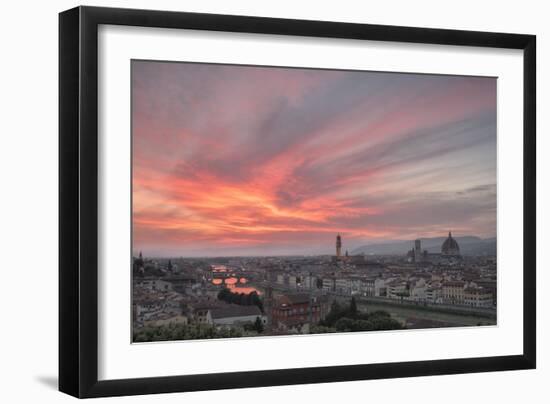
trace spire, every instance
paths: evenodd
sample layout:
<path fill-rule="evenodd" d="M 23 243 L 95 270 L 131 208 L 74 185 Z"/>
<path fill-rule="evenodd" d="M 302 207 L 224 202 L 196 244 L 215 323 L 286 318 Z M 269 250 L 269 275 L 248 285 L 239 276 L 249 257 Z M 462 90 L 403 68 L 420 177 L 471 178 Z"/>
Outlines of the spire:
<path fill-rule="evenodd" d="M 338 234 L 336 240 L 336 256 L 339 257 L 341 256 L 341 251 L 342 243 L 340 234 Z"/>
<path fill-rule="evenodd" d="M 452 231 L 449 231 L 448 236 L 450 239 L 452 237 L 451 232 Z"/>
<path fill-rule="evenodd" d="M 142 253 L 140 250 L 139 254 L 139 258 L 142 259 Z"/>

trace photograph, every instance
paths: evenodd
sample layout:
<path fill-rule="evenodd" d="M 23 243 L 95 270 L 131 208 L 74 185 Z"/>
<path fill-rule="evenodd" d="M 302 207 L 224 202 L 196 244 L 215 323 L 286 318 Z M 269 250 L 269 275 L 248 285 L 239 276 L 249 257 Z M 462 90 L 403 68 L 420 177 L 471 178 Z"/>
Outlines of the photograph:
<path fill-rule="evenodd" d="M 206 0 L 156 1 L 94 0 L 91 6 L 68 0 L 55 2 L 33 1 L 4 3 L 2 85 L 2 213 L 4 286 L 2 290 L 1 403 L 70 404 L 82 399 L 109 404 L 312 403 L 331 404 L 347 401 L 414 404 L 521 403 L 528 397 L 547 397 L 550 374 L 550 321 L 546 321 L 550 306 L 550 255 L 544 252 L 550 241 L 550 159 L 544 156 L 550 145 L 550 102 L 550 27 L 544 1 L 447 3 L 432 0 L 377 2 L 275 2 Z"/>
<path fill-rule="evenodd" d="M 497 327 L 497 77 L 207 63 L 131 59 L 131 187 L 132 243 L 129 253 L 132 285 L 132 343 L 358 332 L 405 332 L 409 330 L 454 327 Z"/>

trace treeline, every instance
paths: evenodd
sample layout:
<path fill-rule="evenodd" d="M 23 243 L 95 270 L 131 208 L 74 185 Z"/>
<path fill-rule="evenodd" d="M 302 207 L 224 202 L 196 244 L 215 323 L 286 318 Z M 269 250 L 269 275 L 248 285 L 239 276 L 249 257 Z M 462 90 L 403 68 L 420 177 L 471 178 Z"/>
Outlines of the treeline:
<path fill-rule="evenodd" d="M 247 331 L 253 331 L 259 334 L 260 334 L 264 331 L 264 327 L 263 323 L 260 318 L 261 317 L 256 317 L 255 321 L 254 322 L 246 323 L 243 325 L 244 330 Z"/>
<path fill-rule="evenodd" d="M 228 303 L 246 306 L 256 305 L 260 309 L 263 314 L 264 311 L 263 303 L 259 296 L 257 292 L 253 291 L 253 292 L 247 294 L 243 293 L 237 293 L 231 292 L 228 288 L 224 288 L 218 293 L 217 298 Z"/>
<path fill-rule="evenodd" d="M 143 342 L 166 341 L 176 340 L 199 339 L 226 338 L 239 337 L 243 336 L 243 330 L 239 328 L 220 328 L 207 324 L 170 324 L 168 325 L 153 327 L 146 327 L 134 329 L 133 338 L 134 342 Z"/>
<path fill-rule="evenodd" d="M 343 305 L 334 300 L 330 311 L 324 319 L 320 321 L 318 326 L 312 332 L 332 332 L 367 331 L 388 330 L 403 329 L 401 323 L 391 317 L 389 313 L 381 310 L 368 313 L 359 311 L 356 304 L 355 298 L 352 298 L 349 304 Z"/>

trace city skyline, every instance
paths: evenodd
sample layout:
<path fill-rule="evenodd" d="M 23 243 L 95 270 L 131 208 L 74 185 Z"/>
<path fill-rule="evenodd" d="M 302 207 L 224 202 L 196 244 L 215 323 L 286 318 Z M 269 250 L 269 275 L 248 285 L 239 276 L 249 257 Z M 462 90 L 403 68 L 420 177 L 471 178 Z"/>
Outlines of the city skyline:
<path fill-rule="evenodd" d="M 202 64 L 132 61 L 133 190 L 133 249 L 149 256 L 215 256 L 300 255 L 330 254 L 335 234 L 341 233 L 349 249 L 368 242 L 444 236 L 450 230 L 457 236 L 496 237 L 496 79 L 492 78 Z"/>
<path fill-rule="evenodd" d="M 260 253 L 245 255 L 225 255 L 213 253 L 212 254 L 196 255 L 191 254 L 185 255 L 178 254 L 168 255 L 163 255 L 147 254 L 147 251 L 139 250 L 132 250 L 132 256 L 135 257 L 141 256 L 152 259 L 171 259 L 188 258 L 192 259 L 197 258 L 245 258 L 252 257 L 256 258 L 267 257 L 309 257 L 334 256 L 334 236 L 331 240 L 332 244 L 326 246 L 326 251 L 319 253 L 271 254 L 272 255 Z M 419 237 L 415 239 L 405 239 L 377 240 L 374 242 L 362 244 L 360 243 L 349 246 L 343 244 L 342 251 L 342 255 L 347 252 L 352 253 L 353 250 L 360 247 L 398 244 L 403 243 L 410 243 L 410 246 L 413 246 L 416 240 L 434 240 L 445 239 L 447 236 L 437 236 L 435 237 Z M 474 235 L 457 236 L 458 239 L 465 238 L 478 238 L 480 242 L 496 239 L 496 237 L 481 238 Z M 362 255 L 381 255 L 385 256 L 392 255 L 400 256 L 404 255 L 406 249 L 404 248 L 394 254 L 376 253 Z M 456 235 L 453 232 L 453 237 Z"/>

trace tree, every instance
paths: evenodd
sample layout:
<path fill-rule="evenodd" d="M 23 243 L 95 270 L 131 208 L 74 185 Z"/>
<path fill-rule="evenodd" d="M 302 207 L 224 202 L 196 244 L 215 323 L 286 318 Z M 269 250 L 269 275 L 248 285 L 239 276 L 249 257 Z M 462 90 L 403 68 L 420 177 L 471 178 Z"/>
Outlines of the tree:
<path fill-rule="evenodd" d="M 325 319 L 319 322 L 319 326 L 344 332 L 355 331 L 389 330 L 396 329 L 403 329 L 401 323 L 396 320 L 391 318 L 391 315 L 387 312 L 378 310 L 371 313 L 359 312 L 354 296 L 348 305 L 342 306 L 336 301 L 334 301 L 328 314 Z"/>
<path fill-rule="evenodd" d="M 354 320 L 344 317 L 342 318 L 341 318 L 335 322 L 334 326 L 336 330 L 341 332 L 344 331 L 354 331 Z"/>
<path fill-rule="evenodd" d="M 325 319 L 320 322 L 319 325 L 330 327 L 332 327 L 339 318 L 343 317 L 343 310 L 337 300 L 334 300 L 331 306 L 331 308 Z"/>
<path fill-rule="evenodd" d="M 263 303 L 256 291 L 250 293 L 250 303 L 251 305 L 255 305 L 259 308 L 262 313 L 264 313 L 264 310 Z"/>
<path fill-rule="evenodd" d="M 351 316 L 352 317 L 356 316 L 358 311 L 356 302 L 355 297 L 352 297 L 351 300 L 349 310 L 349 312 Z"/>
<path fill-rule="evenodd" d="M 255 305 L 259 308 L 262 313 L 264 312 L 263 303 L 259 297 L 258 293 L 254 291 L 248 294 L 231 292 L 228 288 L 224 288 L 218 292 L 217 299 L 230 303 L 246 306 Z"/>
<path fill-rule="evenodd" d="M 254 331 L 255 329 L 258 333 L 262 333 L 264 330 L 264 326 L 262 321 L 260 317 L 258 316 L 255 321 L 254 324 Z"/>
<path fill-rule="evenodd" d="M 200 339 L 241 337 L 244 334 L 241 327 L 232 327 L 228 328 L 224 327 L 219 329 L 214 326 L 207 324 L 173 324 L 156 327 L 149 326 L 138 329 L 134 329 L 134 342 L 166 341 L 175 340 Z"/>
<path fill-rule="evenodd" d="M 217 296 L 219 300 L 222 300 L 228 302 L 231 297 L 231 292 L 226 288 L 225 288 L 221 290 L 220 291 Z"/>
<path fill-rule="evenodd" d="M 334 328 L 321 325 L 312 325 L 310 329 L 310 334 L 317 334 L 328 333 L 332 333 L 338 331 Z"/>

